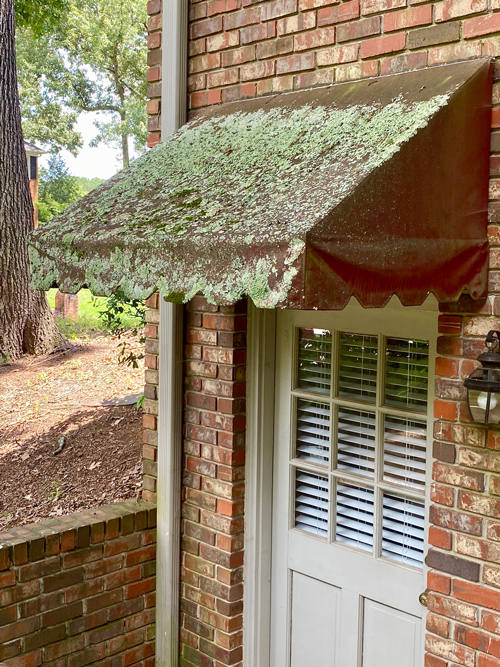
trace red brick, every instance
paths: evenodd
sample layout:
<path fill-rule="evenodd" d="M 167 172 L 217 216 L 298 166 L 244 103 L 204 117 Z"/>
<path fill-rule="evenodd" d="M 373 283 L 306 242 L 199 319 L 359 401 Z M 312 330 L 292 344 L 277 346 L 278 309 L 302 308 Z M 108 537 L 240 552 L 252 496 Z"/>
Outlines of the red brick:
<path fill-rule="evenodd" d="M 383 21 L 384 32 L 390 32 L 432 23 L 432 5 L 423 5 L 399 11 L 389 13 L 384 16 Z"/>
<path fill-rule="evenodd" d="M 495 13 L 484 16 L 476 17 L 464 20 L 463 27 L 463 35 L 465 39 L 471 38 L 500 31 L 500 14 Z"/>
<path fill-rule="evenodd" d="M 276 61 L 276 72 L 278 75 L 293 72 L 297 72 L 302 70 L 313 69 L 314 67 L 314 53 L 307 53 L 307 54 L 287 56 L 288 57 L 281 58 Z"/>
<path fill-rule="evenodd" d="M 460 43 L 435 47 L 430 49 L 429 52 L 428 61 L 429 65 L 433 65 L 446 63 L 458 60 L 463 60 L 481 56 L 481 44 L 479 40 L 475 42 Z"/>
<path fill-rule="evenodd" d="M 324 66 L 355 61 L 358 57 L 358 51 L 359 47 L 358 44 L 351 44 L 349 45 L 339 46 L 319 51 L 316 56 L 318 66 Z"/>
<path fill-rule="evenodd" d="M 241 44 L 247 44 L 273 38 L 276 36 L 276 22 L 274 21 L 267 22 L 269 23 L 245 27 L 240 30 L 240 38 Z"/>
<path fill-rule="evenodd" d="M 349 21 L 358 18 L 360 14 L 359 0 L 350 0 L 339 5 L 335 5 L 330 7 L 325 7 L 318 10 L 317 18 L 318 26 L 324 26 Z"/>
<path fill-rule="evenodd" d="M 444 594 L 445 595 L 449 595 L 451 591 L 451 577 L 442 573 L 436 572 L 429 570 L 427 574 L 427 586 L 429 590 Z"/>
<path fill-rule="evenodd" d="M 307 50 L 329 45 L 335 43 L 335 27 L 325 28 L 307 32 L 296 35 L 294 39 L 295 51 Z"/>
<path fill-rule="evenodd" d="M 435 526 L 429 526 L 429 543 L 434 546 L 447 550 L 450 550 L 452 546 L 452 536 L 451 532 L 442 529 Z"/>
<path fill-rule="evenodd" d="M 438 319 L 438 328 L 440 333 L 451 335 L 460 335 L 462 331 L 462 319 L 460 316 L 448 315 L 440 315 Z"/>
<path fill-rule="evenodd" d="M 426 618 L 426 627 L 429 632 L 433 633 L 445 638 L 449 637 L 450 622 L 444 618 L 436 614 L 429 612 Z"/>
<path fill-rule="evenodd" d="M 479 653 L 478 658 L 477 667 L 500 667 L 500 662 L 497 658 Z"/>
<path fill-rule="evenodd" d="M 232 30 L 260 22 L 260 7 L 246 7 L 241 11 L 229 14 L 224 17 L 224 30 Z"/>
<path fill-rule="evenodd" d="M 216 35 L 208 37 L 206 41 L 206 48 L 208 52 L 217 51 L 226 49 L 238 46 L 240 38 L 238 31 L 228 31 L 221 34 Z"/>
<path fill-rule="evenodd" d="M 426 654 L 425 657 L 425 663 L 424 667 L 447 667 L 448 663 L 440 658 L 437 657 L 430 654 Z"/>
<path fill-rule="evenodd" d="M 281 17 L 286 15 L 295 13 L 298 8 L 298 0 L 274 0 L 271 2 L 266 3 L 261 6 L 261 21 L 267 21 Z"/>
<path fill-rule="evenodd" d="M 500 610 L 500 591 L 493 590 L 486 586 L 456 579 L 453 580 L 453 595 L 454 597 L 467 602 L 498 611 Z"/>
<path fill-rule="evenodd" d="M 366 40 L 361 43 L 361 59 L 370 58 L 387 53 L 399 51 L 405 48 L 406 38 L 406 34 L 402 33 L 401 34 L 387 35 Z"/>
<path fill-rule="evenodd" d="M 439 656 L 464 666 L 465 667 L 474 667 L 475 663 L 475 652 L 467 647 L 462 646 L 446 639 L 436 637 L 431 635 L 427 635 L 425 644 L 426 650 Z"/>
<path fill-rule="evenodd" d="M 343 25 L 337 26 L 337 42 L 340 42 L 356 40 L 381 33 L 381 19 L 379 15 L 365 19 L 359 20 Z"/>
<path fill-rule="evenodd" d="M 434 400 L 434 416 L 438 419 L 442 419 L 450 421 L 455 421 L 457 417 L 457 404 L 453 402 L 441 400 Z"/>
<path fill-rule="evenodd" d="M 435 21 L 438 22 L 451 20 L 455 18 L 464 16 L 470 14 L 482 12 L 488 10 L 488 0 L 446 0 L 442 2 L 438 2 L 435 6 Z"/>
<path fill-rule="evenodd" d="M 363 5 L 362 14 L 368 14 L 382 12 L 393 9 L 398 8 L 405 7 L 407 3 L 407 0 L 364 0 Z"/>
<path fill-rule="evenodd" d="M 440 357 L 436 357 L 435 369 L 436 375 L 444 377 L 453 378 L 459 378 L 459 360 Z"/>

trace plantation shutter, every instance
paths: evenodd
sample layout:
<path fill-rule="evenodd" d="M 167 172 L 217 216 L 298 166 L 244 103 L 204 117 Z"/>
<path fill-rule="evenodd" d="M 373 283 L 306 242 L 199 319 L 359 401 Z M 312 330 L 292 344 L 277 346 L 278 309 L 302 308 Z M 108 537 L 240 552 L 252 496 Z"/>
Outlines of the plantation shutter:
<path fill-rule="evenodd" d="M 308 473 L 304 471 L 297 471 L 295 491 L 295 526 L 307 532 L 326 537 L 328 534 L 328 507 L 329 503 L 328 482 L 328 478 L 323 476 Z"/>

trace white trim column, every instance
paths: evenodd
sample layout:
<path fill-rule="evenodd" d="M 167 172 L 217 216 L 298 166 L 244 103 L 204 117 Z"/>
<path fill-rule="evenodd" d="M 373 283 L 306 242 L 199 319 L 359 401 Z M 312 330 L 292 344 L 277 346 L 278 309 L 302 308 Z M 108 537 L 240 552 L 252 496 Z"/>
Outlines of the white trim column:
<path fill-rule="evenodd" d="M 270 667 L 271 576 L 272 512 L 275 376 L 276 324 L 276 310 L 256 309 L 249 299 L 248 304 L 249 309 L 247 359 L 247 424 L 246 447 L 245 522 L 244 621 L 243 664 L 249 667 Z"/>
<path fill-rule="evenodd" d="M 175 131 L 186 122 L 187 96 L 187 49 L 188 27 L 188 0 L 163 0 L 162 21 L 162 84 L 161 107 L 161 136 L 163 140 Z"/>
<path fill-rule="evenodd" d="M 165 302 L 160 296 L 159 357 L 158 477 L 157 486 L 157 567 L 156 636 L 156 667 L 177 667 L 179 659 L 180 539 L 182 467 L 182 394 L 183 306 Z M 161 138 L 165 139 L 186 122 L 187 79 L 188 0 L 163 0 L 162 19 L 162 84 L 161 107 Z"/>
<path fill-rule="evenodd" d="M 181 526 L 182 442 L 182 399 L 183 393 L 182 374 L 183 326 L 183 306 L 167 302 L 160 298 L 159 355 L 159 396 L 158 451 L 157 514 L 157 591 L 156 614 L 156 667 L 174 667 L 178 664 L 179 644 L 180 554 Z"/>

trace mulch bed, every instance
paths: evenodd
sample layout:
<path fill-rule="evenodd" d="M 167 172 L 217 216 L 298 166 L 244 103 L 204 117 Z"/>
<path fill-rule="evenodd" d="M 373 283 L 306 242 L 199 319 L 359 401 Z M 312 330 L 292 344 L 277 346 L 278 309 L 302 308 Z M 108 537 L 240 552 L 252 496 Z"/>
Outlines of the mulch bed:
<path fill-rule="evenodd" d="M 108 337 L 98 336 L 92 339 L 77 341 L 71 350 L 51 356 L 26 358 L 16 364 L 0 367 L 0 531 L 104 504 L 138 496 L 141 491 L 142 411 L 134 405 L 106 407 L 101 406 L 102 400 L 143 392 L 143 368 L 133 369 L 119 365 L 117 341 Z M 128 345 L 138 353 L 141 348 L 138 338 L 131 337 Z"/>

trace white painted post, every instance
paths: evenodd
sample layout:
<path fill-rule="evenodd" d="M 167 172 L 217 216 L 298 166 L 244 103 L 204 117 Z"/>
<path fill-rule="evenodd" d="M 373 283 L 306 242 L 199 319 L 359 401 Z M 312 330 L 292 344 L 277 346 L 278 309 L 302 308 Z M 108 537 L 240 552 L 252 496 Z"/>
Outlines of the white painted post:
<path fill-rule="evenodd" d="M 157 487 L 157 569 L 156 632 L 156 667 L 177 667 L 179 638 L 180 556 L 180 541 L 182 454 L 182 362 L 183 306 L 165 302 L 160 296 L 159 360 L 158 476 Z M 187 75 L 188 0 L 163 0 L 162 19 L 162 84 L 161 107 L 161 136 L 164 140 L 186 121 Z"/>

